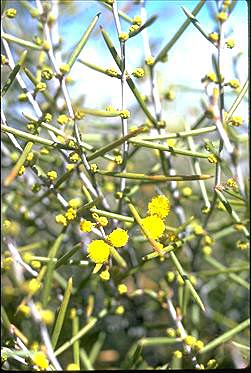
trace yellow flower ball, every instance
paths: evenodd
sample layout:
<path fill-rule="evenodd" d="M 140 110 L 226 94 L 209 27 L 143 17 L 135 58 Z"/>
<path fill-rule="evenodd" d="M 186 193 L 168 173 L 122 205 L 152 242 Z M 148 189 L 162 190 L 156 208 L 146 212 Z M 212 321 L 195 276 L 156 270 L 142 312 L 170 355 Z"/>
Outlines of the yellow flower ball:
<path fill-rule="evenodd" d="M 192 195 L 192 189 L 189 187 L 185 187 L 182 189 L 182 193 L 184 197 L 188 197 Z"/>
<path fill-rule="evenodd" d="M 183 355 L 181 351 L 177 350 L 173 352 L 174 357 L 178 359 L 181 359 Z"/>
<path fill-rule="evenodd" d="M 65 218 L 69 221 L 74 220 L 76 218 L 77 214 L 76 210 L 71 207 L 66 211 L 65 216 Z"/>
<path fill-rule="evenodd" d="M 167 327 L 166 332 L 168 336 L 173 338 L 176 337 L 176 330 L 173 328 L 168 328 Z"/>
<path fill-rule="evenodd" d="M 165 226 L 161 218 L 155 215 L 151 215 L 141 220 L 143 227 L 147 232 L 150 238 L 155 239 L 159 238 L 163 233 L 165 229 Z"/>
<path fill-rule="evenodd" d="M 51 170 L 53 171 L 48 171 L 47 174 L 48 178 L 52 181 L 54 181 L 57 177 L 58 176 L 56 171 L 55 171 Z"/>
<path fill-rule="evenodd" d="M 75 198 L 70 200 L 69 199 L 68 205 L 73 208 L 75 209 L 79 207 L 81 204 L 81 200 L 77 198 Z"/>
<path fill-rule="evenodd" d="M 148 214 L 151 215 L 156 215 L 160 218 L 163 219 L 169 214 L 170 210 L 170 203 L 169 199 L 165 196 L 164 195 L 161 195 L 154 197 L 148 205 Z"/>
<path fill-rule="evenodd" d="M 79 364 L 71 363 L 67 365 L 66 370 L 69 371 L 73 371 L 80 370 L 80 369 L 78 365 Z"/>
<path fill-rule="evenodd" d="M 45 353 L 41 351 L 36 351 L 38 352 L 35 352 L 32 358 L 33 361 L 35 365 L 39 368 L 43 370 L 49 367 L 49 362 L 46 357 Z"/>
<path fill-rule="evenodd" d="M 44 310 L 40 311 L 40 314 L 43 322 L 47 325 L 51 325 L 53 323 L 54 319 L 54 313 L 50 310 L 46 309 L 48 310 Z"/>
<path fill-rule="evenodd" d="M 28 284 L 29 293 L 33 294 L 38 291 L 41 285 L 37 279 L 33 279 L 29 281 Z"/>
<path fill-rule="evenodd" d="M 105 270 L 101 272 L 99 276 L 103 281 L 108 281 L 110 278 L 110 274 L 108 270 Z"/>
<path fill-rule="evenodd" d="M 56 223 L 61 224 L 65 226 L 67 225 L 67 220 L 65 216 L 61 214 L 57 214 L 59 215 L 56 215 L 55 219 Z"/>
<path fill-rule="evenodd" d="M 80 223 L 80 230 L 83 232 L 90 232 L 92 231 L 93 223 L 90 221 L 86 220 L 82 220 Z"/>
<path fill-rule="evenodd" d="M 184 340 L 185 344 L 191 347 L 192 348 L 194 347 L 197 341 L 195 337 L 188 335 Z"/>
<path fill-rule="evenodd" d="M 127 293 L 127 289 L 128 290 L 126 285 L 124 284 L 119 284 L 117 288 L 119 293 L 119 294 L 123 294 Z"/>
<path fill-rule="evenodd" d="M 30 307 L 24 304 L 20 304 L 18 307 L 18 311 L 22 313 L 24 316 L 29 317 L 31 313 Z"/>
<path fill-rule="evenodd" d="M 115 310 L 115 314 L 120 315 L 124 314 L 125 310 L 123 306 L 118 306 Z"/>
<path fill-rule="evenodd" d="M 110 253 L 110 247 L 107 243 L 102 240 L 94 240 L 88 245 L 87 250 L 88 256 L 93 262 L 97 264 L 101 264 L 107 261 L 109 257 Z"/>
<path fill-rule="evenodd" d="M 120 247 L 125 246 L 128 241 L 128 235 L 127 231 L 124 230 L 120 228 L 118 228 L 114 230 L 108 235 L 108 239 L 112 246 L 117 247 L 117 248 Z"/>

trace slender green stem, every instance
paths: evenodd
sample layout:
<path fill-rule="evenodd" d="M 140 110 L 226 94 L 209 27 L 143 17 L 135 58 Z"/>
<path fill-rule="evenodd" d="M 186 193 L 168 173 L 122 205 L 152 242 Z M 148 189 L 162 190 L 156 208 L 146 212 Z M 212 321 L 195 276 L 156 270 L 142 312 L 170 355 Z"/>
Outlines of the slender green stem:
<path fill-rule="evenodd" d="M 59 336 L 61 332 L 66 313 L 70 298 L 72 290 L 72 277 L 70 277 L 67 283 L 67 286 L 65 291 L 63 300 L 60 306 L 59 312 L 56 321 L 53 331 L 51 339 L 51 341 L 53 349 L 56 347 Z"/>
<path fill-rule="evenodd" d="M 208 154 L 204 153 L 195 152 L 189 151 L 191 150 L 180 149 L 166 145 L 164 145 L 157 143 L 151 143 L 147 141 L 137 140 L 132 139 L 128 141 L 136 146 L 140 146 L 148 148 L 157 149 L 164 151 L 167 151 L 173 154 L 178 154 L 191 157 L 204 158 L 208 158 Z"/>
<path fill-rule="evenodd" d="M 48 303 L 50 295 L 50 293 L 52 285 L 53 272 L 55 268 L 55 262 L 52 260 L 57 257 L 56 256 L 57 252 L 59 249 L 61 245 L 65 235 L 65 227 L 62 232 L 57 238 L 54 243 L 49 253 L 50 262 L 47 265 L 46 269 L 46 273 L 44 285 L 42 295 L 42 301 L 43 307 L 46 307 Z"/>
<path fill-rule="evenodd" d="M 71 69 L 79 54 L 81 53 L 81 52 L 91 34 L 98 20 L 101 13 L 98 13 L 93 19 L 87 29 L 78 43 L 74 49 L 72 53 L 67 62 Z"/>
<path fill-rule="evenodd" d="M 22 46 L 30 48 L 36 50 L 41 51 L 42 49 L 42 47 L 35 44 L 29 41 L 25 40 L 22 39 L 6 33 L 4 32 L 2 32 L 2 38 L 6 40 L 17 44 Z"/>
<path fill-rule="evenodd" d="M 24 51 L 23 51 L 18 62 L 13 69 L 10 74 L 6 82 L 1 90 L 1 96 L 3 97 L 6 93 L 10 87 L 13 83 L 20 69 L 23 65 L 25 61 L 27 54 L 27 50 L 26 50 Z"/>
<path fill-rule="evenodd" d="M 154 64 L 154 65 L 160 61 L 166 56 L 168 52 L 173 46 L 181 36 L 189 25 L 190 25 L 191 21 L 192 20 L 188 18 L 182 25 L 172 38 L 158 54 L 155 59 Z M 195 16 L 200 10 L 205 3 L 205 0 L 200 0 L 199 2 L 192 12 L 193 15 Z"/>
<path fill-rule="evenodd" d="M 236 283 L 245 288 L 248 289 L 250 288 L 249 283 L 241 278 L 241 277 L 236 275 L 233 273 L 226 273 L 228 277 Z M 215 268 L 221 270 L 227 270 L 227 267 L 226 267 L 220 263 L 214 258 L 212 256 L 208 256 L 204 258 L 207 262 Z"/>
<path fill-rule="evenodd" d="M 245 96 L 245 95 L 247 92 L 249 83 L 248 79 L 247 79 L 240 92 L 238 96 L 227 113 L 225 118 L 224 119 L 225 124 L 232 116 L 235 111 L 238 107 L 241 102 Z"/>
<path fill-rule="evenodd" d="M 250 319 L 247 319 L 238 325 L 234 328 L 228 331 L 222 335 L 218 337 L 209 343 L 203 348 L 199 351 L 199 354 L 202 354 L 207 352 L 217 347 L 230 340 L 235 335 L 239 333 L 250 326 Z"/>
<path fill-rule="evenodd" d="M 213 176 L 207 175 L 176 175 L 172 176 L 158 175 L 148 175 L 133 173 L 124 173 L 105 171 L 98 170 L 97 173 L 101 175 L 122 178 L 133 179 L 145 181 L 158 182 L 176 181 L 193 180 L 203 180 L 211 178 Z"/>
<path fill-rule="evenodd" d="M 25 147 L 17 162 L 13 168 L 7 176 L 4 182 L 4 186 L 9 186 L 17 176 L 27 157 L 31 150 L 33 146 L 33 142 L 29 141 L 25 146 Z M 8 126 L 4 126 L 7 127 L 8 129 Z"/>
<path fill-rule="evenodd" d="M 79 368 L 80 366 L 80 350 L 79 339 L 76 339 L 73 344 L 73 352 L 74 362 Z M 72 320 L 72 332 L 73 338 L 78 334 L 79 330 L 79 319 L 77 315 L 75 315 L 75 316 Z"/>
<path fill-rule="evenodd" d="M 211 126 L 199 129 L 189 130 L 181 131 L 176 133 L 172 133 L 164 134 L 156 136 L 146 136 L 148 137 L 143 136 L 142 139 L 144 141 L 163 140 L 180 138 L 184 138 L 190 136 L 195 137 L 193 136 L 198 136 L 203 134 L 213 132 L 216 130 L 216 126 L 212 125 L 214 126 Z"/>
<path fill-rule="evenodd" d="M 170 257 L 177 270 L 185 283 L 188 287 L 191 293 L 191 294 L 196 302 L 203 311 L 205 311 L 205 308 L 203 303 L 201 299 L 194 288 L 188 277 L 186 273 L 183 269 L 174 252 L 172 250 L 170 253 Z"/>
<path fill-rule="evenodd" d="M 104 309 L 99 313 L 98 317 L 96 317 L 90 318 L 90 319 L 86 325 L 73 337 L 68 341 L 66 342 L 60 347 L 55 351 L 55 356 L 58 356 L 70 347 L 72 346 L 75 341 L 80 339 L 96 325 L 98 321 L 106 316 L 108 312 L 106 309 Z"/>
<path fill-rule="evenodd" d="M 108 152 L 109 151 L 116 148 L 117 147 L 122 144 L 129 139 L 136 136 L 145 130 L 145 127 L 141 127 L 137 129 L 128 133 L 126 136 L 122 136 L 122 137 L 99 149 L 86 158 L 90 161 L 100 156 L 102 156 Z"/>

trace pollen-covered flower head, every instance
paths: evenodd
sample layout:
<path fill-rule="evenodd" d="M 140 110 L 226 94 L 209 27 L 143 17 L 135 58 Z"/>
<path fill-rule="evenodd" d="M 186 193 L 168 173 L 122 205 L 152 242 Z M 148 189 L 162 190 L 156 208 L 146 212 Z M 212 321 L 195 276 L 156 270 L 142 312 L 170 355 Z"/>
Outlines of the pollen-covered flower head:
<path fill-rule="evenodd" d="M 158 239 L 163 233 L 165 229 L 165 226 L 161 218 L 155 215 L 151 215 L 149 216 L 148 216 L 141 221 L 144 228 L 147 232 L 150 238 L 154 239 Z"/>
<path fill-rule="evenodd" d="M 97 264 L 101 264 L 107 261 L 109 257 L 110 253 L 110 247 L 107 243 L 102 240 L 93 240 L 88 246 L 87 248 L 88 256 L 93 262 Z"/>
<path fill-rule="evenodd" d="M 169 199 L 165 196 L 164 195 L 160 195 L 155 197 L 154 197 L 148 205 L 148 211 L 149 215 L 156 215 L 160 218 L 162 219 L 166 217 L 169 214 L 170 210 L 170 203 Z"/>
<path fill-rule="evenodd" d="M 117 228 L 111 232 L 108 236 L 108 239 L 112 246 L 116 247 L 120 247 L 125 246 L 128 240 L 128 235 L 127 231 L 124 230 L 120 228 Z"/>
<path fill-rule="evenodd" d="M 49 363 L 44 352 L 42 351 L 38 351 L 33 354 L 32 359 L 35 365 L 41 370 L 45 370 L 49 365 Z"/>

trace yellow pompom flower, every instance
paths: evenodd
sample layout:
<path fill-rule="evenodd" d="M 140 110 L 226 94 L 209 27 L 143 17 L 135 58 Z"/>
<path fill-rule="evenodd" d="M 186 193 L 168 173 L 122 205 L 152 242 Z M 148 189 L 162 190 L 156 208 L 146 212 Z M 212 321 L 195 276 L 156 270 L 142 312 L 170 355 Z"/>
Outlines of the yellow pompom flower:
<path fill-rule="evenodd" d="M 146 56 L 145 63 L 149 66 L 150 66 L 154 64 L 154 57 L 152 56 L 148 56 L 147 58 Z"/>
<path fill-rule="evenodd" d="M 207 158 L 209 162 L 210 163 L 214 163 L 214 164 L 218 162 L 217 158 L 214 154 L 210 154 Z"/>
<path fill-rule="evenodd" d="M 31 252 L 27 252 L 23 254 L 23 258 L 24 262 L 29 263 L 31 262 L 32 254 Z"/>
<path fill-rule="evenodd" d="M 36 366 L 42 370 L 44 370 L 49 367 L 49 363 L 44 352 L 40 351 L 36 351 L 38 352 L 35 352 L 32 358 L 33 361 Z"/>
<path fill-rule="evenodd" d="M 235 44 L 235 40 L 233 39 L 228 39 L 225 43 L 227 47 L 227 48 L 231 49 L 234 48 Z"/>
<path fill-rule="evenodd" d="M 67 64 L 62 64 L 59 68 L 61 73 L 64 74 L 68 73 L 70 70 L 70 66 Z"/>
<path fill-rule="evenodd" d="M 108 270 L 107 269 L 103 271 L 102 271 L 99 276 L 103 281 L 108 281 L 110 278 L 110 274 Z"/>
<path fill-rule="evenodd" d="M 18 173 L 19 176 L 22 176 L 24 174 L 25 170 L 25 169 L 24 165 L 22 165 Z"/>
<path fill-rule="evenodd" d="M 30 307 L 24 304 L 20 304 L 18 307 L 18 312 L 21 312 L 25 317 L 29 317 L 31 313 Z"/>
<path fill-rule="evenodd" d="M 108 224 L 108 219 L 105 217 L 99 217 L 97 220 L 99 224 L 103 227 L 107 226 Z"/>
<path fill-rule="evenodd" d="M 80 159 L 79 154 L 75 152 L 73 152 L 69 154 L 69 157 L 70 161 L 75 163 L 79 161 Z"/>
<path fill-rule="evenodd" d="M 202 250 L 203 254 L 206 256 L 210 256 L 212 252 L 212 248 L 209 246 L 207 245 L 203 247 Z"/>
<path fill-rule="evenodd" d="M 231 88 L 237 89 L 240 88 L 240 84 L 239 80 L 235 79 L 233 79 L 229 81 L 228 84 Z"/>
<path fill-rule="evenodd" d="M 115 310 L 115 314 L 120 315 L 124 314 L 125 310 L 123 306 L 118 306 Z"/>
<path fill-rule="evenodd" d="M 198 224 L 195 224 L 194 227 L 194 233 L 197 235 L 203 235 L 205 232 L 203 228 L 203 227 Z"/>
<path fill-rule="evenodd" d="M 167 138 L 166 143 L 169 147 L 174 147 L 176 144 L 176 140 L 174 139 L 168 139 Z"/>
<path fill-rule="evenodd" d="M 219 39 L 219 34 L 215 32 L 213 32 L 208 35 L 209 39 L 213 41 L 213 42 L 217 42 Z"/>
<path fill-rule="evenodd" d="M 75 165 L 73 164 L 67 164 L 66 167 L 67 172 L 68 171 L 72 171 L 75 167 Z"/>
<path fill-rule="evenodd" d="M 15 18 L 17 13 L 16 9 L 14 8 L 9 8 L 5 11 L 5 15 L 9 18 Z"/>
<path fill-rule="evenodd" d="M 204 342 L 200 340 L 197 340 L 195 344 L 194 343 L 194 348 L 198 351 L 200 351 L 204 346 Z"/>
<path fill-rule="evenodd" d="M 161 195 L 154 197 L 148 205 L 148 214 L 151 215 L 156 215 L 160 218 L 163 219 L 169 214 L 170 210 L 170 203 L 169 199 L 165 196 L 164 195 Z"/>
<path fill-rule="evenodd" d="M 30 294 L 33 294 L 38 291 L 41 285 L 39 281 L 37 279 L 33 279 L 29 281 L 28 284 L 28 290 Z"/>
<path fill-rule="evenodd" d="M 192 348 L 194 347 L 197 341 L 195 337 L 188 335 L 184 340 L 185 344 L 191 347 Z"/>
<path fill-rule="evenodd" d="M 120 247 L 125 246 L 128 241 L 128 235 L 127 231 L 124 230 L 120 228 L 118 228 L 114 230 L 108 235 L 108 239 L 112 246 L 117 247 L 117 248 Z"/>
<path fill-rule="evenodd" d="M 228 122 L 228 124 L 233 126 L 240 127 L 238 126 L 242 125 L 243 121 L 242 117 L 238 116 L 233 116 Z"/>
<path fill-rule="evenodd" d="M 182 193 L 184 197 L 188 197 L 192 195 L 192 189 L 189 187 L 185 187 L 182 189 Z"/>
<path fill-rule="evenodd" d="M 110 253 L 110 247 L 107 243 L 102 240 L 94 240 L 87 246 L 87 250 L 88 256 L 93 262 L 97 264 L 101 264 L 107 261 L 109 257 Z"/>
<path fill-rule="evenodd" d="M 177 350 L 173 352 L 174 357 L 178 359 L 181 359 L 183 355 L 181 351 Z"/>
<path fill-rule="evenodd" d="M 62 115 L 59 115 L 57 119 L 57 123 L 61 125 L 66 125 L 69 121 L 70 118 L 66 115 L 64 114 L 60 114 Z"/>
<path fill-rule="evenodd" d="M 75 209 L 79 207 L 81 204 L 81 200 L 77 198 L 75 198 L 70 200 L 69 199 L 68 204 L 69 206 Z"/>
<path fill-rule="evenodd" d="M 71 363 L 67 365 L 66 370 L 69 371 L 73 371 L 80 370 L 80 369 L 78 365 L 79 364 L 73 363 Z"/>
<path fill-rule="evenodd" d="M 212 82 L 216 82 L 217 80 L 216 74 L 211 72 L 209 73 L 207 73 L 205 78 L 208 80 Z"/>
<path fill-rule="evenodd" d="M 168 328 L 167 327 L 166 332 L 168 336 L 173 338 L 176 337 L 176 330 L 173 328 Z"/>
<path fill-rule="evenodd" d="M 119 40 L 122 41 L 126 41 L 129 37 L 128 33 L 124 32 L 121 32 L 119 35 Z"/>
<path fill-rule="evenodd" d="M 65 216 L 65 218 L 69 221 L 74 220 L 76 218 L 77 214 L 76 210 L 71 207 L 66 211 Z"/>
<path fill-rule="evenodd" d="M 155 215 L 151 215 L 141 220 L 142 224 L 144 228 L 147 232 L 150 238 L 155 239 L 159 238 L 163 233 L 165 229 L 165 226 L 161 218 Z"/>
<path fill-rule="evenodd" d="M 142 18 L 141 17 L 137 15 L 137 17 L 136 15 L 133 19 L 133 23 L 138 25 L 139 27 L 142 23 Z"/>
<path fill-rule="evenodd" d="M 46 83 L 42 82 L 40 82 L 36 84 L 36 90 L 40 92 L 44 92 L 45 91 L 47 87 Z"/>
<path fill-rule="evenodd" d="M 55 171 L 51 170 L 53 171 L 48 171 L 47 174 L 48 178 L 52 181 L 54 181 L 57 177 L 58 176 L 56 171 Z"/>
<path fill-rule="evenodd" d="M 13 258 L 11 257 L 6 257 L 8 258 L 4 258 L 1 262 L 1 268 L 7 271 L 8 269 L 9 271 L 13 262 Z"/>
<path fill-rule="evenodd" d="M 127 289 L 128 290 L 126 285 L 124 284 L 119 284 L 117 288 L 119 293 L 119 294 L 123 294 L 127 293 Z"/>
<path fill-rule="evenodd" d="M 137 78 L 143 78 L 145 74 L 144 69 L 139 67 L 139 68 L 134 69 L 132 73 L 133 76 Z"/>
<path fill-rule="evenodd" d="M 175 273 L 172 271 L 168 271 L 166 274 L 166 278 L 169 283 L 170 281 L 170 283 L 174 281 L 175 277 Z"/>
<path fill-rule="evenodd" d="M 120 117 L 124 119 L 128 119 L 130 116 L 130 112 L 129 111 L 125 109 L 126 110 L 122 110 L 120 113 Z"/>
<path fill-rule="evenodd" d="M 53 323 L 54 319 L 54 314 L 51 310 L 48 309 L 40 311 L 40 314 L 43 322 L 47 325 L 51 325 Z"/>
<path fill-rule="evenodd" d="M 59 215 L 56 215 L 55 219 L 56 223 L 61 224 L 65 226 L 67 225 L 67 221 L 66 217 L 62 214 L 57 214 Z"/>
<path fill-rule="evenodd" d="M 32 260 L 31 262 L 31 266 L 35 269 L 37 269 L 41 268 L 41 262 L 40 262 L 36 260 Z"/>
<path fill-rule="evenodd" d="M 228 17 L 228 14 L 227 13 L 222 11 L 223 12 L 219 12 L 216 16 L 216 19 L 220 21 L 222 23 L 226 21 Z"/>
<path fill-rule="evenodd" d="M 236 181 L 232 178 L 229 178 L 227 181 L 227 186 L 234 189 L 238 189 L 238 185 Z"/>
<path fill-rule="evenodd" d="M 93 225 L 94 224 L 90 221 L 86 220 L 82 220 L 80 223 L 80 230 L 83 232 L 91 232 Z"/>

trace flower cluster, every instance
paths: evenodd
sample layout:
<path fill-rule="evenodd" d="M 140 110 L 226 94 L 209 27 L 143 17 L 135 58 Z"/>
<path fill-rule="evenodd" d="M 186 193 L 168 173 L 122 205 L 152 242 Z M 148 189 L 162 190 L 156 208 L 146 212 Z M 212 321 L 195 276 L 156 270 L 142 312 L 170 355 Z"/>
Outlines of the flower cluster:
<path fill-rule="evenodd" d="M 142 68 L 136 68 L 132 73 L 133 76 L 137 78 L 143 78 L 145 74 L 144 69 Z"/>
<path fill-rule="evenodd" d="M 149 202 L 148 207 L 147 216 L 141 220 L 142 226 L 147 233 L 150 238 L 155 240 L 160 238 L 163 234 L 165 230 L 165 225 L 163 220 L 166 218 L 170 211 L 170 202 L 167 197 L 163 195 L 158 195 L 160 196 L 153 197 L 151 201 Z M 158 243 L 161 249 L 163 246 L 162 244 Z"/>

